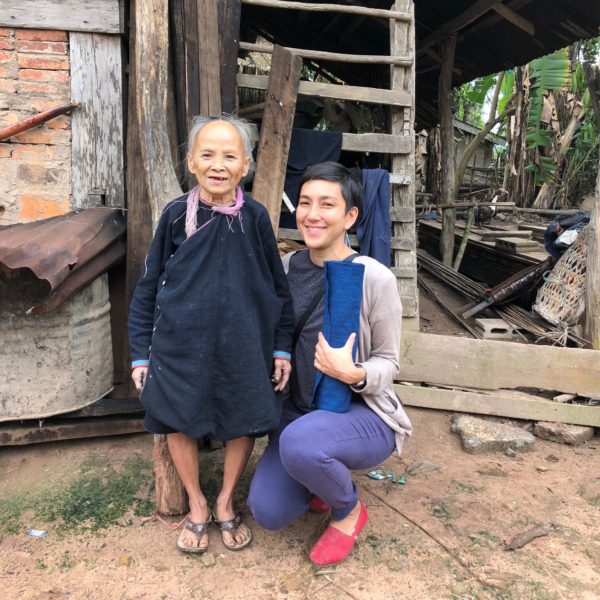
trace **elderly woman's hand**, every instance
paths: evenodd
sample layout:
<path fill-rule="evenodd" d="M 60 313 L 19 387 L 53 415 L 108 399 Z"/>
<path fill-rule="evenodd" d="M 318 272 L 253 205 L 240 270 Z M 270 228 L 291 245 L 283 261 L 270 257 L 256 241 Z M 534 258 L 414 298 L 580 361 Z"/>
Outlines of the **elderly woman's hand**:
<path fill-rule="evenodd" d="M 319 331 L 315 354 L 314 366 L 324 374 L 350 385 L 359 382 L 365 378 L 365 370 L 361 367 L 357 367 L 354 362 L 352 352 L 356 334 L 352 333 L 349 337 L 344 346 L 340 348 L 335 348 L 331 347 L 321 332 Z"/>
<path fill-rule="evenodd" d="M 138 394 L 141 394 L 147 377 L 148 367 L 136 367 L 132 372 L 131 376 Z"/>
<path fill-rule="evenodd" d="M 289 360 L 278 358 L 274 358 L 274 369 L 272 378 L 272 382 L 275 383 L 274 391 L 282 391 L 288 383 L 292 368 Z"/>

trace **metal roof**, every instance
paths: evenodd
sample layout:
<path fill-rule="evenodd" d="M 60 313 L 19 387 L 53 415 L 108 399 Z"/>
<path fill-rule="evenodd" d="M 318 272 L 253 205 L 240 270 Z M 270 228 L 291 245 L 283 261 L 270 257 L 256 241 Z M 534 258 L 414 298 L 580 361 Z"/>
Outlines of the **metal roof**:
<path fill-rule="evenodd" d="M 28 313 L 42 313 L 56 308 L 98 276 L 123 259 L 126 251 L 125 235 L 126 221 L 122 210 L 105 207 L 96 207 L 73 212 L 60 216 L 33 222 L 0 227 L 0 265 L 9 270 L 28 269 L 40 280 L 47 284 L 48 294 L 41 303 L 30 309 Z"/>

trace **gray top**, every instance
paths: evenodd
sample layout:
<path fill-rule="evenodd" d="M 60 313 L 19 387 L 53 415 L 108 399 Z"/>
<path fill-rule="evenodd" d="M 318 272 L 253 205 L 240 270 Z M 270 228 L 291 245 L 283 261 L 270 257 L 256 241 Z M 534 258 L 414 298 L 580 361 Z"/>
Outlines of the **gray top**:
<path fill-rule="evenodd" d="M 404 440 L 411 431 L 411 424 L 394 389 L 393 382 L 399 371 L 400 337 L 402 310 L 395 277 L 390 270 L 370 257 L 360 256 L 355 259 L 356 263 L 365 265 L 358 348 L 358 363 L 366 370 L 367 384 L 359 393 L 365 402 L 396 434 L 396 448 L 400 452 Z M 284 267 L 289 276 L 290 261 L 297 253 L 290 253 L 283 257 Z M 291 290 L 296 304 L 295 289 Z M 310 353 L 315 353 L 313 345 Z M 297 263 L 293 259 L 294 269 Z M 314 385 L 314 377 L 310 380 Z"/>
<path fill-rule="evenodd" d="M 324 312 L 324 297 L 319 302 L 307 320 L 304 326 L 293 353 L 293 366 L 290 383 L 291 398 L 296 406 L 304 412 L 313 409 L 313 397 L 316 372 L 314 365 L 314 356 L 319 332 L 322 327 Z M 318 293 L 323 290 L 323 268 L 316 265 L 310 260 L 309 252 L 305 250 L 295 253 L 290 261 L 290 267 L 288 273 L 288 279 L 294 307 L 295 327 Z"/>

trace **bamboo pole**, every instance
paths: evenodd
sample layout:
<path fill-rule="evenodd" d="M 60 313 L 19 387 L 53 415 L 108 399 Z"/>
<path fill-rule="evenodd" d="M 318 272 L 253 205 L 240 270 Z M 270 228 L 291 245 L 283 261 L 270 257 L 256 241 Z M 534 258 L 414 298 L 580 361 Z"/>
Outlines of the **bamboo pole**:
<path fill-rule="evenodd" d="M 55 118 L 58 116 L 68 113 L 80 106 L 80 104 L 76 102 L 69 102 L 71 103 L 47 110 L 8 126 L 0 129 L 0 141 L 8 139 L 18 134 L 33 128 L 39 125 Z"/>
<path fill-rule="evenodd" d="M 392 19 L 409 23 L 412 17 L 407 13 L 390 10 L 340 4 L 333 4 L 284 1 L 285 0 L 242 0 L 243 4 L 254 6 L 259 6 L 280 9 L 287 9 L 314 12 L 334 12 Z"/>
<path fill-rule="evenodd" d="M 371 55 L 345 54 L 285 47 L 285 49 L 303 58 L 319 60 L 328 60 L 334 62 L 365 63 L 368 64 L 388 64 L 408 67 L 412 65 L 412 58 L 403 56 Z M 239 48 L 246 51 L 273 54 L 273 46 L 265 44 L 257 44 L 244 42 L 240 42 Z"/>

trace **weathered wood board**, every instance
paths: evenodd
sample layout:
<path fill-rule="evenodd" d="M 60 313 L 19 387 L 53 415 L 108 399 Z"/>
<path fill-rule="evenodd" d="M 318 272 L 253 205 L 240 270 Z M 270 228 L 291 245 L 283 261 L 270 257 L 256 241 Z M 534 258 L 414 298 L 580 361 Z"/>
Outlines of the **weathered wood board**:
<path fill-rule="evenodd" d="M 60 441 L 72 439 L 82 439 L 115 435 L 120 435 L 144 432 L 143 418 L 137 417 L 117 418 L 105 417 L 93 419 L 75 419 L 67 421 L 58 421 L 48 422 L 40 427 L 38 423 L 26 425 L 19 425 L 7 424 L 0 426 L 0 446 L 27 445 L 37 443 Z"/>
<path fill-rule="evenodd" d="M 360 134 L 342 133 L 342 150 L 362 152 L 375 152 L 395 154 L 410 154 L 413 150 L 413 145 L 412 138 L 407 135 L 401 135 L 374 133 L 366 133 Z"/>
<path fill-rule="evenodd" d="M 395 384 L 395 390 L 403 405 L 436 409 L 531 420 L 538 420 L 567 423 L 577 425 L 600 427 L 600 407 L 558 403 L 548 400 L 528 398 L 514 398 L 503 396 L 499 394 L 485 394 L 454 390 L 441 389 L 432 387 L 408 386 Z"/>
<path fill-rule="evenodd" d="M 196 0 L 197 10 L 198 50 L 198 58 L 200 89 L 200 111 L 202 115 L 211 116 L 221 116 L 220 59 L 218 13 L 216 0 Z"/>
<path fill-rule="evenodd" d="M 72 113 L 72 185 L 73 207 L 85 208 L 102 204 L 113 207 L 124 207 L 123 109 L 121 41 L 118 36 L 101 34 L 71 33 L 69 39 L 71 70 L 71 98 L 80 104 L 80 108 Z"/>
<path fill-rule="evenodd" d="M 29 0 L 1 0 L 0 5 L 0 27 L 8 27 L 38 29 L 44 29 L 119 34 L 124 32 L 123 5 L 123 0 L 87 0 L 83 2 L 79 0 Z"/>
<path fill-rule="evenodd" d="M 400 362 L 400 380 L 406 381 L 480 388 L 493 390 L 502 388 L 513 389 L 518 387 L 537 388 L 600 398 L 600 354 L 594 350 L 545 346 L 498 341 L 477 340 L 458 337 L 417 333 L 403 334 Z"/>
<path fill-rule="evenodd" d="M 287 162 L 292 130 L 292 126 L 296 104 L 298 87 L 303 59 L 280 46 L 276 46 L 271 65 L 266 107 L 265 108 L 257 157 L 257 163 L 253 186 L 253 197 L 267 207 L 275 233 L 277 233 L 281 208 Z"/>
<path fill-rule="evenodd" d="M 308 81 L 301 81 L 297 92 L 304 95 L 338 99 L 403 107 L 411 105 L 412 100 L 408 93 L 401 90 L 391 90 L 358 86 L 342 85 Z M 238 87 L 266 90 L 268 85 L 268 76 L 237 73 L 237 83 Z"/>

